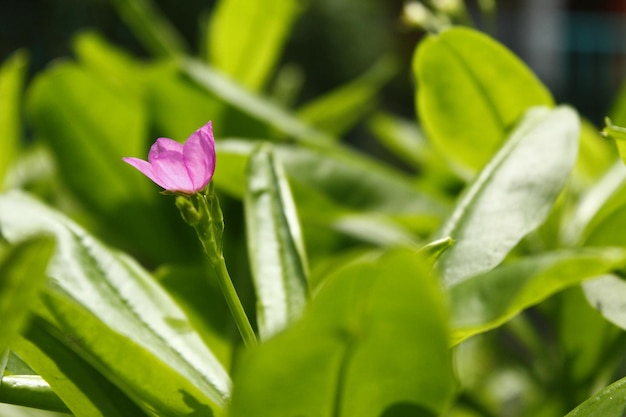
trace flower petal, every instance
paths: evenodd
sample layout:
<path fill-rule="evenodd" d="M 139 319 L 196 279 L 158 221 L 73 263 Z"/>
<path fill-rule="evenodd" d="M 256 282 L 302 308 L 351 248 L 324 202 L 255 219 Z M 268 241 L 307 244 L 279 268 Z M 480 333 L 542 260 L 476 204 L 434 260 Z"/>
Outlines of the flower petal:
<path fill-rule="evenodd" d="M 152 146 L 151 146 L 148 157 L 148 161 L 152 163 L 153 159 L 159 158 L 159 154 L 166 152 L 176 152 L 182 154 L 183 149 L 183 145 L 178 142 L 168 138 L 158 138 Z"/>
<path fill-rule="evenodd" d="M 160 180 L 160 185 L 167 190 L 172 191 L 180 191 L 190 193 L 195 191 L 187 170 L 183 162 L 183 157 L 182 153 L 174 151 L 165 151 L 161 150 L 152 157 L 151 164 L 155 174 Z"/>
<path fill-rule="evenodd" d="M 121 159 L 127 163 L 134 167 L 146 176 L 151 180 L 160 186 L 166 188 L 161 179 L 154 170 L 151 164 L 146 161 L 142 160 L 138 158 L 130 157 L 125 157 Z"/>
<path fill-rule="evenodd" d="M 215 169 L 216 162 L 215 147 L 212 126 L 212 122 L 208 123 L 193 133 L 183 146 L 183 162 L 185 166 L 192 184 L 194 191 L 202 190 L 212 179 Z"/>

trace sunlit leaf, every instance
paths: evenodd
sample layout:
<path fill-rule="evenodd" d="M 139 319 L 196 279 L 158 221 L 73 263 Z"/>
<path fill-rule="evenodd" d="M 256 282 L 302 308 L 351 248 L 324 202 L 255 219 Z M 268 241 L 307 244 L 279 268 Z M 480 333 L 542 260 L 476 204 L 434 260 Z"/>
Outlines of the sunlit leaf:
<path fill-rule="evenodd" d="M 385 415 L 438 415 L 446 408 L 454 387 L 448 343 L 448 335 L 443 298 L 431 269 L 413 250 L 394 250 L 377 258 L 358 261 L 339 270 L 327 279 L 300 321 L 249 353 L 242 362 L 236 377 L 229 415 L 233 417 L 245 416 L 270 417 L 313 415 L 324 417 L 339 416 L 379 417 Z"/>
<path fill-rule="evenodd" d="M 457 243 L 442 255 L 438 262 L 445 284 L 449 286 L 456 284 L 472 276 L 489 270 L 498 265 L 522 238 L 542 224 L 564 186 L 574 165 L 578 148 L 579 124 L 577 114 L 568 107 L 560 107 L 551 111 L 544 108 L 533 109 L 524 118 L 503 147 L 481 172 L 460 198 L 453 213 L 437 235 L 441 237 L 451 236 Z"/>
<path fill-rule="evenodd" d="M 413 70 L 417 78 L 416 102 L 418 114 L 428 137 L 447 159 L 472 173 L 482 168 L 497 151 L 517 121 L 530 106 L 553 105 L 553 100 L 549 92 L 524 64 L 512 53 L 496 41 L 473 29 L 455 27 L 434 35 L 430 35 L 418 45 L 413 64 Z"/>
<path fill-rule="evenodd" d="M 297 0 L 274 0 L 270 2 L 261 2 L 254 0 L 220 0 L 215 8 L 209 25 L 208 38 L 208 54 L 211 64 L 217 69 L 232 77 L 243 86 L 254 91 L 262 90 L 265 84 L 278 60 L 292 25 L 299 13 L 301 6 Z"/>
<path fill-rule="evenodd" d="M 267 339 L 284 328 L 291 322 L 300 317 L 308 298 L 308 266 L 298 217 L 288 183 L 281 164 L 274 155 L 269 145 L 263 145 L 254 152 L 249 161 L 247 173 L 247 189 L 245 197 L 246 223 L 248 250 L 251 268 L 257 295 L 257 321 L 261 339 Z"/>
<path fill-rule="evenodd" d="M 626 378 L 623 378 L 605 388 L 567 414 L 566 417 L 623 417 L 626 406 Z"/>
<path fill-rule="evenodd" d="M 218 410 L 225 404 L 230 388 L 229 377 L 219 362 L 194 330 L 181 310 L 148 273 L 126 255 L 110 250 L 65 217 L 24 194 L 13 192 L 0 197 L 0 228 L 4 238 L 11 242 L 34 234 L 47 233 L 56 236 L 58 247 L 47 271 L 50 278 L 47 290 L 42 294 L 43 302 L 40 313 L 57 328 L 66 343 L 77 353 L 131 396 L 138 399 L 144 407 L 166 415 L 184 414 L 201 410 Z"/>

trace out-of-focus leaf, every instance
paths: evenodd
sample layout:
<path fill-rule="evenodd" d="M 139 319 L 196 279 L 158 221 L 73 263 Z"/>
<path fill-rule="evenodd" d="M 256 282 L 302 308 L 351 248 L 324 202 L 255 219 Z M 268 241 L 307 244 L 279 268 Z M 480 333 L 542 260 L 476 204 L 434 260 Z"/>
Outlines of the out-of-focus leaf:
<path fill-rule="evenodd" d="M 384 216 L 371 212 L 373 213 L 345 214 L 337 214 L 336 220 L 331 223 L 332 229 L 358 240 L 378 246 L 415 246 L 419 243 L 413 235 L 396 223 Z M 329 217 L 336 217 L 330 212 Z"/>
<path fill-rule="evenodd" d="M 220 0 L 214 10 L 209 26 L 207 47 L 211 64 L 217 69 L 232 77 L 243 86 L 253 91 L 262 90 L 276 64 L 284 45 L 292 25 L 299 13 L 301 6 L 297 0 L 274 0 L 270 2 L 261 2 L 254 0 Z"/>
<path fill-rule="evenodd" d="M 626 281 L 622 278 L 609 274 L 583 283 L 583 289 L 586 297 L 590 304 L 604 316 L 608 320 L 622 329 L 626 329 Z"/>
<path fill-rule="evenodd" d="M 151 0 L 111 0 L 111 3 L 117 8 L 118 12 L 127 25 L 131 28 L 147 50 L 157 57 L 178 57 L 184 55 L 187 49 L 188 49 L 182 37 L 167 19 L 166 17 Z"/>
<path fill-rule="evenodd" d="M 416 101 L 418 114 L 428 137 L 444 156 L 461 168 L 473 172 L 481 169 L 498 150 L 517 121 L 529 107 L 541 105 L 551 106 L 554 102 L 549 92 L 523 63 L 502 45 L 485 35 L 473 29 L 455 27 L 436 35 L 429 35 L 418 46 L 413 63 L 413 70 L 417 79 Z"/>
<path fill-rule="evenodd" d="M 455 240 L 449 237 L 445 237 L 429 243 L 420 248 L 420 253 L 427 259 L 434 263 L 444 252 L 455 244 Z"/>
<path fill-rule="evenodd" d="M 616 124 L 622 126 L 626 126 L 626 78 L 622 83 L 622 84 L 615 98 L 611 108 L 609 114 L 610 119 Z"/>
<path fill-rule="evenodd" d="M 331 149 L 275 145 L 276 152 L 283 163 L 294 190 L 304 186 L 309 192 L 320 193 L 327 202 L 337 206 L 339 211 L 334 214 L 345 214 L 371 211 L 398 219 L 404 219 L 416 229 L 432 231 L 438 224 L 446 209 L 445 204 L 416 187 L 407 176 L 367 157 L 339 146 L 335 146 Z M 243 196 L 243 191 L 241 185 L 244 180 L 244 170 L 249 156 L 255 147 L 255 141 L 228 139 L 217 143 L 218 158 L 225 161 L 223 170 L 218 170 L 215 175 L 216 185 L 223 188 L 236 196 Z M 338 219 L 326 211 L 317 215 L 326 218 L 325 223 Z"/>
<path fill-rule="evenodd" d="M 24 337 L 18 339 L 13 346 L 14 350 L 47 381 L 54 392 L 75 415 L 100 417 L 113 416 L 144 416 L 148 415 L 123 392 L 74 352 L 71 348 L 76 348 L 77 340 L 71 340 L 64 344 L 59 340 L 65 337 L 60 332 L 39 316 L 35 316 L 31 324 L 24 333 Z M 23 395 L 24 405 L 41 408 L 37 401 L 42 400 L 36 396 Z M 49 401 L 50 394 L 44 393 L 43 400 Z M 52 398 L 53 404 L 57 403 Z"/>
<path fill-rule="evenodd" d="M 349 129 L 368 113 L 375 108 L 377 95 L 380 90 L 396 72 L 397 65 L 391 58 L 383 58 L 365 73 L 353 81 L 319 97 L 301 107 L 297 112 L 298 117 L 307 123 L 323 131 L 333 135 L 340 135 Z"/>
<path fill-rule="evenodd" d="M 0 138 L 2 138 L 2 149 L 0 152 L 0 187 L 1 189 L 4 177 L 9 167 L 14 161 L 17 154 L 21 139 L 21 102 L 22 90 L 27 67 L 27 57 L 25 51 L 18 51 L 11 56 L 0 68 Z"/>
<path fill-rule="evenodd" d="M 474 276 L 448 288 L 454 331 L 454 341 L 459 342 L 471 336 L 494 328 L 506 322 L 525 309 L 542 301 L 562 289 L 613 270 L 626 264 L 626 251 L 616 248 L 584 248 L 543 254 L 507 264 L 486 273 Z"/>
<path fill-rule="evenodd" d="M 51 389 L 48 383 L 42 377 L 35 375 L 13 375 L 0 378 L 0 403 L 6 403 L 47 410 L 69 413 L 68 409 L 55 393 Z"/>
<path fill-rule="evenodd" d="M 326 134 L 314 129 L 267 99 L 245 90 L 234 82 L 208 66 L 196 60 L 188 59 L 182 63 L 182 70 L 201 87 L 243 113 L 268 125 L 283 134 L 300 141 L 320 144 L 332 142 L 333 138 Z"/>
<path fill-rule="evenodd" d="M 623 378 L 605 388 L 593 396 L 570 412 L 564 417 L 623 417 L 626 406 L 626 378 Z"/>
<path fill-rule="evenodd" d="M 281 164 L 274 155 L 269 145 L 262 145 L 253 152 L 249 161 L 247 173 L 247 189 L 244 201 L 245 205 L 248 251 L 257 297 L 257 320 L 260 337 L 265 340 L 282 330 L 290 323 L 300 317 L 308 298 L 308 266 L 298 217 L 288 183 Z"/>
<path fill-rule="evenodd" d="M 577 114 L 568 107 L 560 107 L 554 110 L 536 108 L 527 113 L 507 142 L 482 171 L 460 198 L 454 211 L 437 236 L 443 237 L 451 236 L 457 243 L 442 255 L 438 262 L 445 284 L 451 286 L 477 274 L 488 271 L 500 263 L 509 252 L 526 235 L 543 223 L 564 186 L 574 165 L 578 148 L 579 124 Z"/>
<path fill-rule="evenodd" d="M 607 139 L 601 136 L 597 128 L 586 119 L 581 119 L 581 132 L 579 153 L 574 172 L 577 176 L 577 178 L 583 180 L 585 185 L 592 184 L 608 170 L 612 166 L 616 159 L 616 155 L 614 147 Z"/>
<path fill-rule="evenodd" d="M 229 394 L 230 380 L 220 363 L 194 330 L 181 310 L 145 270 L 124 254 L 111 251 L 65 217 L 22 193 L 14 192 L 0 197 L 0 230 L 9 243 L 35 234 L 46 233 L 56 236 L 58 248 L 46 273 L 52 278 L 43 296 L 43 308 L 41 312 L 59 331 L 72 349 L 129 395 L 141 402 L 143 407 L 165 415 L 172 415 L 216 411 L 223 407 Z"/>
<path fill-rule="evenodd" d="M 236 376 L 229 416 L 288 417 L 303 415 L 380 417 L 386 415 L 424 415 L 439 415 L 447 406 L 454 388 L 445 308 L 442 295 L 430 267 L 413 251 L 402 249 L 388 252 L 378 258 L 358 261 L 342 268 L 328 278 L 300 321 L 249 353 L 243 360 Z"/>
<path fill-rule="evenodd" d="M 0 338 L 0 354 L 3 354 L 12 341 L 19 333 L 26 320 L 29 311 L 36 299 L 37 294 L 46 277 L 45 273 L 54 245 L 53 240 L 47 237 L 40 237 L 27 240 L 7 249 L 0 260 L 0 321 L 1 325 Z"/>
<path fill-rule="evenodd" d="M 610 119 L 607 118 L 605 121 L 606 125 L 602 130 L 602 134 L 606 137 L 613 139 L 615 142 L 622 161 L 626 164 L 626 128 L 613 124 Z"/>

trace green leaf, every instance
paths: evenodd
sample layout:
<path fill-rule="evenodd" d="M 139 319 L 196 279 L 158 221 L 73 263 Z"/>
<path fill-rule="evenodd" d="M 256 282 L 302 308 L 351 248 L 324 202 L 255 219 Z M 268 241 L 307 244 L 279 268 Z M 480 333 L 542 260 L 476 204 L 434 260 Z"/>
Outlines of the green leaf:
<path fill-rule="evenodd" d="M 623 417 L 626 406 L 626 378 L 622 378 L 599 392 L 577 407 L 572 411 L 565 416 L 567 417 Z"/>
<path fill-rule="evenodd" d="M 182 37 L 157 7 L 155 3 L 150 0 L 110 0 L 122 18 L 135 34 L 149 52 L 158 57 L 178 57 L 184 55 L 187 49 L 188 49 Z"/>
<path fill-rule="evenodd" d="M 455 27 L 436 35 L 428 35 L 420 44 L 413 60 L 413 70 L 417 80 L 416 104 L 418 113 L 428 137 L 436 148 L 453 163 L 458 164 L 460 168 L 474 172 L 482 168 L 497 151 L 514 125 L 529 107 L 541 105 L 552 106 L 553 102 L 549 92 L 523 63 L 502 45 L 485 35 L 473 29 Z"/>
<path fill-rule="evenodd" d="M 18 151 L 22 137 L 21 126 L 21 104 L 22 90 L 27 68 L 27 57 L 25 51 L 18 51 L 11 56 L 0 68 L 0 136 L 2 139 L 2 152 L 0 152 L 0 187 L 2 187 L 4 177 L 10 165 L 13 163 Z"/>
<path fill-rule="evenodd" d="M 611 322 L 622 329 L 626 329 L 626 312 L 624 309 L 624 300 L 626 296 L 626 281 L 622 278 L 611 274 L 607 274 L 596 279 L 583 283 L 583 289 L 586 297 L 590 304 L 604 317 Z"/>
<path fill-rule="evenodd" d="M 333 223 L 339 216 L 355 212 L 375 212 L 379 215 L 393 216 L 393 218 L 405 220 L 416 229 L 431 231 L 436 227 L 446 208 L 444 203 L 422 191 L 412 183 L 410 177 L 365 156 L 338 145 L 333 145 L 333 149 L 311 147 L 311 148 L 275 145 L 275 151 L 283 163 L 291 183 L 297 203 L 300 201 L 297 189 L 304 189 L 308 193 L 317 193 L 327 201 L 338 208 L 337 213 L 319 212 L 319 207 L 312 206 L 311 211 L 301 217 L 305 223 L 309 214 L 325 224 Z M 228 139 L 217 143 L 218 158 L 224 162 L 223 169 L 216 172 L 216 185 L 223 188 L 236 196 L 244 195 L 240 185 L 244 182 L 243 169 L 249 156 L 255 148 L 255 141 Z"/>
<path fill-rule="evenodd" d="M 35 316 L 23 335 L 13 346 L 15 351 L 49 383 L 52 390 L 75 415 L 101 417 L 113 415 L 118 416 L 146 416 L 147 414 L 122 391 L 108 380 L 70 348 L 76 346 L 76 340 L 71 340 L 65 344 L 60 341 L 64 336 L 48 322 L 40 316 Z M 57 404 L 45 390 L 41 395 L 23 395 L 24 405 L 41 409 L 46 403 Z"/>
<path fill-rule="evenodd" d="M 48 237 L 37 237 L 26 240 L 8 248 L 2 255 L 0 262 L 0 323 L 2 323 L 2 331 L 0 331 L 0 355 L 4 352 L 11 342 L 19 333 L 25 322 L 30 309 L 36 300 L 37 294 L 46 277 L 45 273 L 54 245 L 53 240 Z"/>
<path fill-rule="evenodd" d="M 413 251 L 403 249 L 388 252 L 381 256 L 355 262 L 342 268 L 328 278 L 300 321 L 252 351 L 243 359 L 236 376 L 229 416 L 286 417 L 313 415 L 321 417 L 342 416 L 378 417 L 384 415 L 399 415 L 401 409 L 407 415 L 439 415 L 447 406 L 454 388 L 445 308 L 442 295 L 430 267 Z"/>
<path fill-rule="evenodd" d="M 68 409 L 55 393 L 51 389 L 47 382 L 37 375 L 13 375 L 0 378 L 0 403 L 5 403 L 53 411 L 69 413 Z"/>
<path fill-rule="evenodd" d="M 213 354 L 193 329 L 183 312 L 146 271 L 124 254 L 111 251 L 65 217 L 22 193 L 14 192 L 0 197 L 0 228 L 5 238 L 11 242 L 38 233 L 49 233 L 57 237 L 58 247 L 47 272 L 51 279 L 43 299 L 41 314 L 55 326 L 70 346 L 86 360 L 146 408 L 165 415 L 175 415 L 210 409 L 217 411 L 225 404 L 230 388 L 229 377 Z"/>
<path fill-rule="evenodd" d="M 606 125 L 602 131 L 603 135 L 610 138 L 614 140 L 617 146 L 618 151 L 623 162 L 626 164 L 626 128 L 612 124 L 611 120 L 608 118 L 606 118 L 605 123 Z"/>
<path fill-rule="evenodd" d="M 474 276 L 448 288 L 452 310 L 452 318 L 454 330 L 454 341 L 459 342 L 474 335 L 497 327 L 509 320 L 525 309 L 539 303 L 553 294 L 582 281 L 611 271 L 626 264 L 626 251 L 618 248 L 585 248 L 559 251 L 522 259 L 502 266 L 492 271 Z"/>
<path fill-rule="evenodd" d="M 380 90 L 391 78 L 397 71 L 397 65 L 391 58 L 387 57 L 379 60 L 365 73 L 353 81 L 319 97 L 301 107 L 297 112 L 298 117 L 307 123 L 323 131 L 333 135 L 340 135 L 349 129 L 368 113 L 375 108 L 377 96 Z"/>
<path fill-rule="evenodd" d="M 262 340 L 270 338 L 300 316 L 306 304 L 308 296 L 308 266 L 299 221 L 287 179 L 280 163 L 274 155 L 269 145 L 263 145 L 256 149 L 250 159 L 247 172 L 247 191 L 244 199 L 248 249 L 252 274 L 257 296 L 257 317 L 259 333 Z"/>
<path fill-rule="evenodd" d="M 214 10 L 210 23 L 208 34 L 208 55 L 213 66 L 228 75 L 248 89 L 255 91 L 263 89 L 277 62 L 293 23 L 299 14 L 301 6 L 297 0 L 274 0 L 270 2 L 259 2 L 255 0 L 220 0 Z"/>
<path fill-rule="evenodd" d="M 578 146 L 579 124 L 577 114 L 568 107 L 560 107 L 554 110 L 539 108 L 531 110 L 520 123 L 505 145 L 481 172 L 460 198 L 454 211 L 437 236 L 443 237 L 451 236 L 457 243 L 442 255 L 438 262 L 445 284 L 451 286 L 477 274 L 488 271 L 500 263 L 522 238 L 542 224 L 564 186 L 575 163 Z"/>
<path fill-rule="evenodd" d="M 246 90 L 220 73 L 196 60 L 188 59 L 181 64 L 182 71 L 202 88 L 241 112 L 274 128 L 284 135 L 290 136 L 299 141 L 310 143 L 328 143 L 335 140 L 326 134 L 319 131 L 304 123 L 287 111 L 281 108 L 267 99 Z"/>

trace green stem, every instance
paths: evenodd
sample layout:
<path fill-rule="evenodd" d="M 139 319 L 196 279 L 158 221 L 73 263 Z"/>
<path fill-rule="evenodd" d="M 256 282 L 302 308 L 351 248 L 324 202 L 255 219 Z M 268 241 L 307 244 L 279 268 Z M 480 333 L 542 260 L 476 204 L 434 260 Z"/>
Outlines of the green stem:
<path fill-rule="evenodd" d="M 221 257 L 219 263 L 214 266 L 218 279 L 219 284 L 238 329 L 246 346 L 251 347 L 257 344 L 256 336 L 253 330 L 235 289 L 226 267 L 226 265 L 223 257 Z"/>
<path fill-rule="evenodd" d="M 192 195 L 188 197 L 178 197 L 176 203 L 184 220 L 194 228 L 206 254 L 218 279 L 218 283 L 244 342 L 247 347 L 257 345 L 256 337 L 228 272 L 223 254 L 223 217 L 219 202 L 211 184 L 205 192 Z"/>

